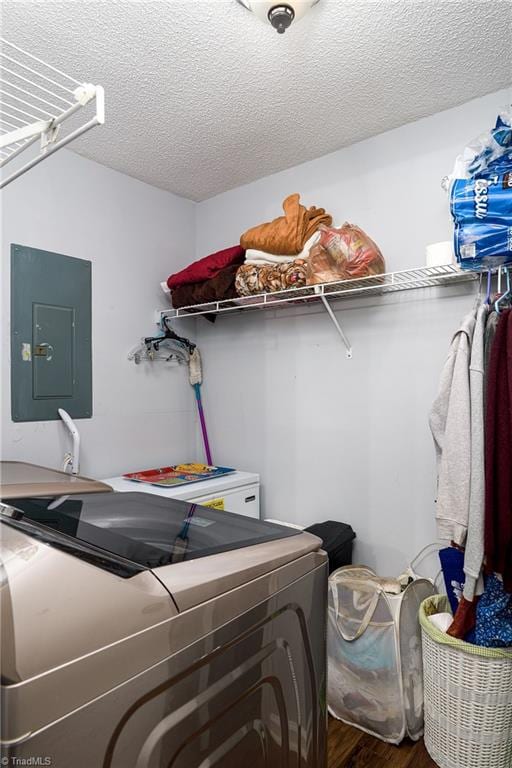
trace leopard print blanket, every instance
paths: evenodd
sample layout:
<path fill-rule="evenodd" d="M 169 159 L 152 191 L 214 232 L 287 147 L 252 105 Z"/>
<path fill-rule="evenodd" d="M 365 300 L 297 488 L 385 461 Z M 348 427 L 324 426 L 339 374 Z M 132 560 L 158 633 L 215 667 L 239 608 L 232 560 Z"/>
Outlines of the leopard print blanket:
<path fill-rule="evenodd" d="M 256 266 L 258 265 L 244 264 L 238 268 L 236 275 L 235 286 L 239 296 L 247 296 L 302 287 L 306 285 L 306 279 L 307 265 L 305 259 L 297 259 L 290 263 Z"/>

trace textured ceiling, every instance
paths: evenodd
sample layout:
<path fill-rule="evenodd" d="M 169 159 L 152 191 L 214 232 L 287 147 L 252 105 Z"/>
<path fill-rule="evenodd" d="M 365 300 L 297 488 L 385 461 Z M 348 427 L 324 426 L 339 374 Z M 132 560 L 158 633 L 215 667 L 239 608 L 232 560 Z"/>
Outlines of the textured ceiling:
<path fill-rule="evenodd" d="M 154 185 L 195 200 L 200 200 L 502 87 L 512 83 L 512 4 L 507 0 L 323 0 L 282 37 L 233 0 L 194 0 L 26 2 L 2 1 L 3 35 L 78 78 L 100 83 L 106 89 L 107 123 L 71 145 L 78 153 Z"/>

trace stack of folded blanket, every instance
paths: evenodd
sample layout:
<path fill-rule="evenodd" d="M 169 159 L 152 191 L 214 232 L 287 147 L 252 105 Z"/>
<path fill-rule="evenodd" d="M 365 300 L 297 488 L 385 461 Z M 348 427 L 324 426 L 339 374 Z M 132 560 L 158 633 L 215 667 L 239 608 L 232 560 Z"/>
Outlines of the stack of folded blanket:
<path fill-rule="evenodd" d="M 332 217 L 322 208 L 312 207 L 308 209 L 301 205 L 299 194 L 292 194 L 283 201 L 284 215 L 273 220 L 250 229 L 242 235 L 240 242 L 246 252 L 244 264 L 237 270 L 236 287 L 239 294 L 243 296 L 304 286 L 306 282 L 306 262 L 311 248 L 320 238 L 320 225 L 331 225 Z"/>
<path fill-rule="evenodd" d="M 172 304 L 176 308 L 226 299 L 235 298 L 237 294 L 235 286 L 236 273 L 238 268 L 244 260 L 245 252 L 241 246 L 235 246 L 212 254 L 193 263 L 180 272 L 170 276 L 166 282 L 171 292 Z"/>
<path fill-rule="evenodd" d="M 174 308 L 302 287 L 320 283 L 358 278 L 381 274 L 385 269 L 384 260 L 379 249 L 362 229 L 347 223 L 338 228 L 332 227 L 332 217 L 322 208 L 306 207 L 301 204 L 299 194 L 291 194 L 282 203 L 284 215 L 250 229 L 241 236 L 239 245 L 211 254 L 167 279 Z"/>
<path fill-rule="evenodd" d="M 235 282 L 236 290 L 240 296 L 247 296 L 301 287 L 306 285 L 307 263 L 304 259 L 297 259 L 287 263 L 271 264 L 263 265 L 245 264 L 238 268 Z"/>

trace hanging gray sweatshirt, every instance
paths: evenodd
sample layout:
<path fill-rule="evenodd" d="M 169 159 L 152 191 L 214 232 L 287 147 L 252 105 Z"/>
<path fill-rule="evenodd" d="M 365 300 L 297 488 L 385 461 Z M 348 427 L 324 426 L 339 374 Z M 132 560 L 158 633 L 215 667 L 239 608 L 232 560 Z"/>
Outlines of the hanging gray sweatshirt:
<path fill-rule="evenodd" d="M 477 311 L 473 309 L 464 319 L 459 329 L 453 337 L 448 356 L 442 371 L 438 393 L 431 410 L 429 422 L 435 445 L 437 462 L 438 488 L 436 516 L 438 536 L 441 540 L 453 541 L 457 544 L 464 545 L 467 531 L 469 512 L 471 462 L 471 413 L 469 371 L 471 346 Z"/>
<path fill-rule="evenodd" d="M 469 509 L 467 538 L 464 562 L 464 569 L 466 577 L 463 593 L 467 600 L 473 600 L 483 561 L 484 549 L 485 480 L 484 405 L 484 337 L 488 312 L 487 305 L 481 304 L 477 312 L 471 348 L 469 377 L 470 383 L 471 418 L 471 464 Z"/>

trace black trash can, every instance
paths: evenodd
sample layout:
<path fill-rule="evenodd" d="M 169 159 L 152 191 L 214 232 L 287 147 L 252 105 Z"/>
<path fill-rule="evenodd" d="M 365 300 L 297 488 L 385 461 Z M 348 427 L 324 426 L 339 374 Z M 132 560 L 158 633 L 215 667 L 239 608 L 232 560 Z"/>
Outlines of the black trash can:
<path fill-rule="evenodd" d="M 350 525 L 335 521 L 327 521 L 309 526 L 305 530 L 321 538 L 323 542 L 323 548 L 328 555 L 329 561 L 329 574 L 340 567 L 352 564 L 352 557 L 353 541 L 357 536 Z"/>

